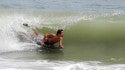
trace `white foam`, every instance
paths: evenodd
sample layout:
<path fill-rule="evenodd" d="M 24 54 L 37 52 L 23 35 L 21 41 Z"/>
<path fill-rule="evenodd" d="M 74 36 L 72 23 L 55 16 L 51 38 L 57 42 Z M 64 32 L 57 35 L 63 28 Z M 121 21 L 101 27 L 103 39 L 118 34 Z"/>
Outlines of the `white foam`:
<path fill-rule="evenodd" d="M 101 63 L 103 62 L 95 61 L 85 61 L 81 62 L 67 61 L 56 61 L 40 60 L 21 60 L 5 59 L 1 59 L 2 61 L 0 63 L 1 64 L 0 69 L 3 70 L 9 69 L 10 70 L 12 69 L 17 70 L 31 70 L 29 69 L 34 70 L 44 69 L 47 70 L 125 70 L 125 64 L 111 64 L 109 65 Z"/>
<path fill-rule="evenodd" d="M 106 65 L 102 64 L 99 62 L 100 63 L 96 62 L 77 62 L 79 63 L 75 63 L 63 66 L 54 67 L 54 70 L 125 70 L 125 64 L 118 64 Z"/>
<path fill-rule="evenodd" d="M 20 68 L 16 69 L 18 68 L 7 68 L 3 69 L 0 70 L 4 70 L 32 70 L 32 69 Z"/>
<path fill-rule="evenodd" d="M 22 32 L 23 33 L 27 35 L 29 32 L 27 32 L 27 30 L 21 25 L 24 23 L 26 23 L 34 25 L 34 26 L 38 24 L 37 23 L 40 21 L 37 21 L 37 17 L 36 19 L 33 17 L 30 18 L 23 15 L 7 15 L 9 16 L 4 16 L 0 17 L 1 18 L 0 21 L 1 25 L 0 23 L 0 33 L 1 31 L 0 36 L 0 45 L 1 45 L 0 49 L 3 50 L 8 50 L 6 51 L 13 50 L 22 50 L 23 48 L 21 46 L 19 41 L 17 37 L 17 34 Z"/>

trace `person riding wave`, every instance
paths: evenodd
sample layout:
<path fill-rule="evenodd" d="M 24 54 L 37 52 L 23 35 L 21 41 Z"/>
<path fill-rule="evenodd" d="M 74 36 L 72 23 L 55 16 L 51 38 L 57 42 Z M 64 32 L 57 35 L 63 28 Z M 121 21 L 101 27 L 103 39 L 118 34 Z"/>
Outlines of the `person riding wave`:
<path fill-rule="evenodd" d="M 63 29 L 58 29 L 56 34 L 52 33 L 48 34 L 46 34 L 43 36 L 35 29 L 32 28 L 33 32 L 35 33 L 36 37 L 34 38 L 36 43 L 43 46 L 46 45 L 52 45 L 52 47 L 55 43 L 59 43 L 59 47 L 61 48 L 64 48 L 62 43 L 62 39 L 64 35 Z"/>

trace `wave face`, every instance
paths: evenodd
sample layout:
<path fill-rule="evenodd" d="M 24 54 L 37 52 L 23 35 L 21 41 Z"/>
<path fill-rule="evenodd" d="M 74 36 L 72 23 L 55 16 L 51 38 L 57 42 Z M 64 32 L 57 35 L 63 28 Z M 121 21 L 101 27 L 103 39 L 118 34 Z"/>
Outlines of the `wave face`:
<path fill-rule="evenodd" d="M 80 44 L 87 43 L 102 43 L 106 44 L 111 43 L 121 43 L 123 42 L 124 44 L 125 38 L 125 34 L 124 32 L 125 28 L 124 23 L 124 19 L 125 15 L 123 14 L 118 14 L 112 13 L 114 14 L 102 14 L 90 15 L 90 17 L 86 17 L 91 19 L 85 20 L 83 19 L 79 21 L 75 24 L 69 27 L 70 28 L 65 31 L 68 36 L 65 38 L 68 40 L 73 38 L 74 39 L 69 42 L 74 42 L 80 45 Z"/>
<path fill-rule="evenodd" d="M 124 51 L 120 51 L 124 49 L 125 36 L 124 29 L 125 31 L 124 20 L 125 14 L 122 12 L 102 13 L 84 13 L 58 12 L 49 12 L 33 11 L 31 10 L 30 12 L 18 10 L 12 11 L 14 10 L 2 10 L 1 13 L 4 11 L 4 13 L 0 15 L 0 32 L 1 30 L 0 39 L 1 37 L 0 43 L 1 47 L 0 47 L 2 51 L 4 50 L 8 51 L 15 50 L 19 50 L 30 49 L 34 47 L 29 47 L 36 45 L 32 43 L 32 36 L 33 32 L 32 32 L 31 28 L 24 27 L 23 24 L 26 23 L 30 25 L 32 27 L 37 27 L 41 34 L 49 33 L 52 32 L 56 33 L 56 30 L 60 28 L 64 29 L 65 35 L 63 41 L 64 39 L 65 52 L 68 53 L 68 50 L 71 49 L 73 50 L 70 52 L 76 52 L 75 48 L 76 50 L 77 48 L 79 52 L 75 53 L 75 57 L 79 57 L 82 57 L 78 59 L 82 60 L 81 59 L 87 54 L 79 54 L 84 51 L 84 52 L 89 54 L 87 55 L 91 57 L 91 53 L 100 59 L 101 58 L 97 56 L 100 55 L 102 55 L 106 57 L 105 52 L 109 51 L 110 56 L 113 57 L 114 57 L 111 53 L 118 53 L 118 58 L 119 56 L 119 55 L 125 57 L 120 53 L 124 53 Z M 67 58 L 68 60 L 68 55 L 71 59 L 75 58 L 70 54 L 66 55 Z M 30 46 L 28 47 L 24 47 L 26 46 Z M 93 48 L 94 46 L 94 49 L 90 49 Z M 111 50 L 114 49 L 115 51 Z"/>
<path fill-rule="evenodd" d="M 125 19 L 124 21 L 125 15 L 125 1 L 123 0 L 92 0 L 94 1 L 88 0 L 67 0 L 69 1 L 63 0 L 19 0 L 1 0 L 0 5 L 0 65 L 1 63 L 0 69 L 3 70 L 58 70 L 124 70 L 125 68 L 125 58 L 124 54 L 125 52 Z M 38 31 L 43 35 L 47 33 L 56 33 L 57 29 L 64 29 L 64 37 L 63 39 L 64 49 L 58 50 L 46 50 L 42 50 L 38 49 L 38 45 L 33 43 L 33 38 L 34 34 L 31 28 L 34 28 L 37 27 Z M 30 27 L 27 27 L 23 26 L 24 23 L 30 25 Z"/>

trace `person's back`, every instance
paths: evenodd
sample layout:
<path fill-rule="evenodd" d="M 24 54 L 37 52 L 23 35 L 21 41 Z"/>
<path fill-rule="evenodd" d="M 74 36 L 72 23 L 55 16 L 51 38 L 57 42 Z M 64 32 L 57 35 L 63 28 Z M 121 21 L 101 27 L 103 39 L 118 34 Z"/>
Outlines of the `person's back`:
<path fill-rule="evenodd" d="M 44 43 L 48 45 L 52 45 L 58 42 L 59 42 L 60 47 L 63 48 L 62 42 L 62 38 L 64 34 L 62 29 L 59 29 L 57 32 L 57 34 L 51 34 L 53 33 L 49 34 L 46 34 L 44 37 Z"/>
<path fill-rule="evenodd" d="M 47 35 L 47 39 L 45 40 L 45 43 L 48 43 L 48 44 L 54 44 L 60 41 L 60 37 L 55 34 L 49 34 Z M 46 37 L 45 38 L 46 38 Z"/>

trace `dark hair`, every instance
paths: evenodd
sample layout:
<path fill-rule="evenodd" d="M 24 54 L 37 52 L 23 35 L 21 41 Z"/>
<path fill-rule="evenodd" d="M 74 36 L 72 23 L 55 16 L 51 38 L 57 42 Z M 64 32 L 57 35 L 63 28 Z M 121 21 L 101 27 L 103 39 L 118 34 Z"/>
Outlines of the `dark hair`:
<path fill-rule="evenodd" d="M 58 28 L 57 33 L 56 35 L 61 34 L 61 33 L 63 30 L 64 29 L 59 29 Z"/>

